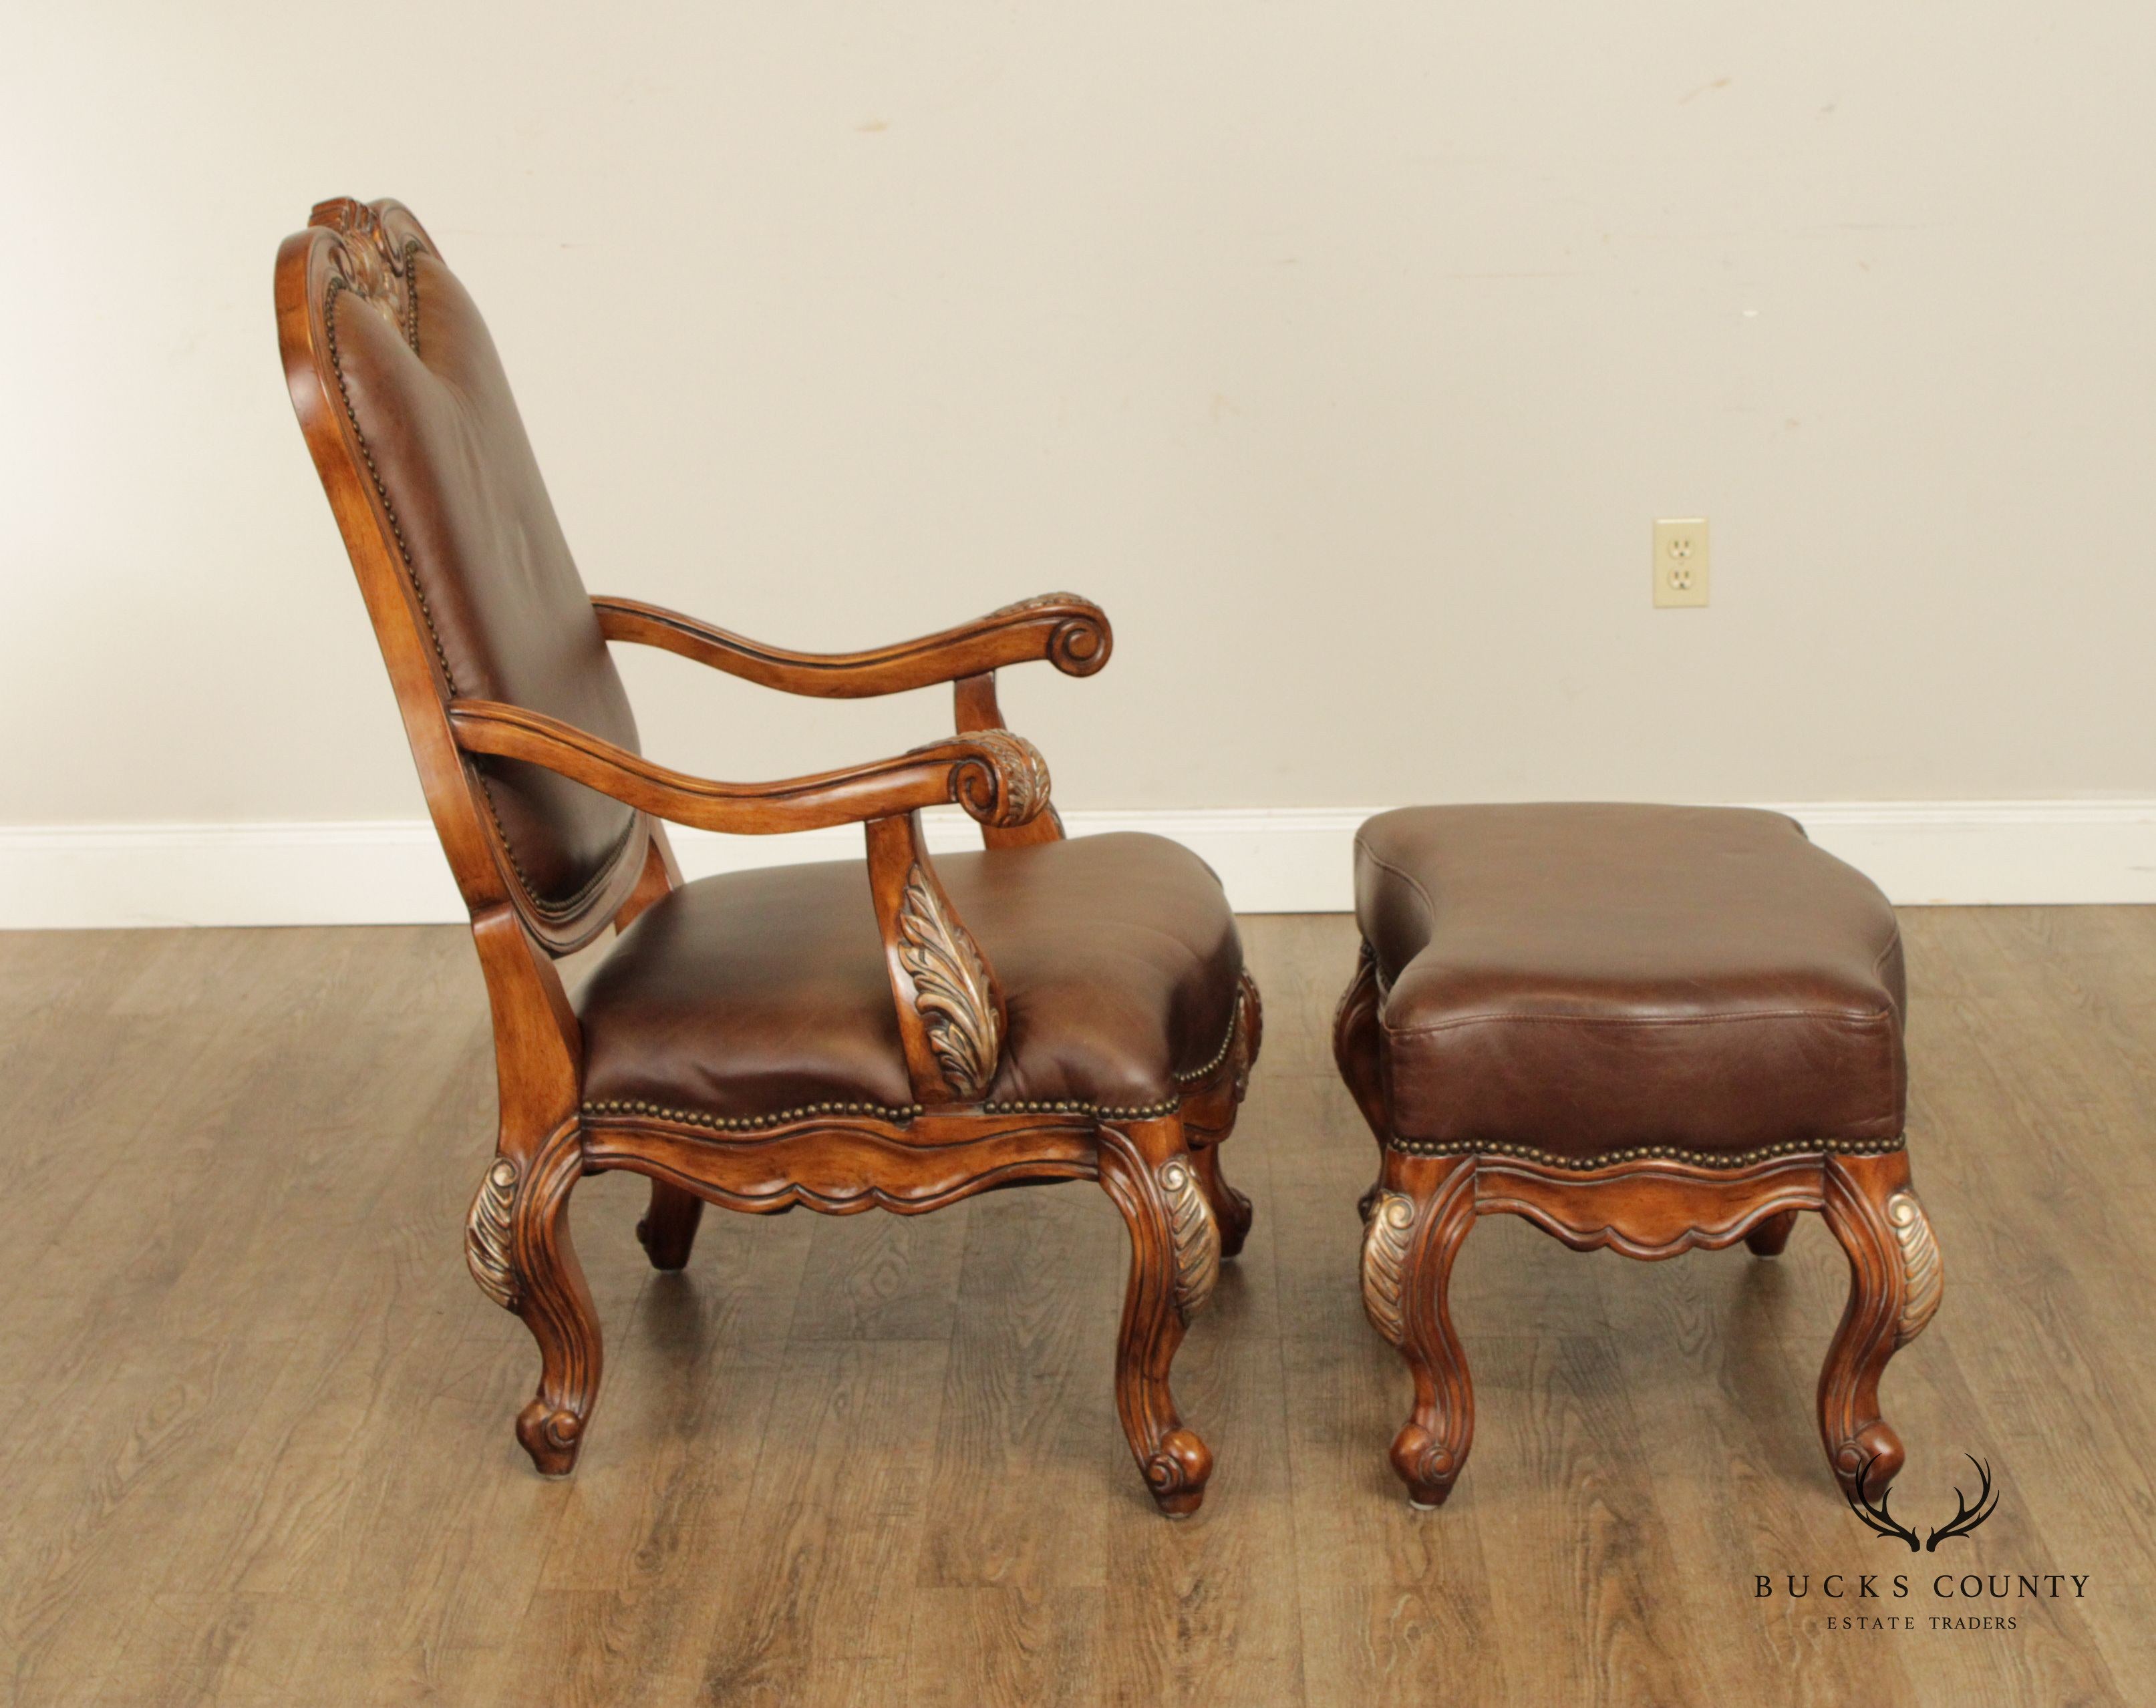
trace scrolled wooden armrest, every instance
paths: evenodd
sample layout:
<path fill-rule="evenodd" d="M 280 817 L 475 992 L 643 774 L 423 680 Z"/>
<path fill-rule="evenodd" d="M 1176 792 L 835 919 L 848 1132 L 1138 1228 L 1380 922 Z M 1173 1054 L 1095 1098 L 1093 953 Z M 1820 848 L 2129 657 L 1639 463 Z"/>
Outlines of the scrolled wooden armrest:
<path fill-rule="evenodd" d="M 1020 602 L 968 623 L 883 648 L 845 654 L 809 654 L 767 646 L 659 606 L 614 598 L 596 597 L 592 603 L 605 639 L 656 647 L 763 685 L 803 695 L 838 698 L 871 697 L 981 675 L 1007 665 L 1045 659 L 1069 675 L 1088 676 L 1106 664 L 1112 648 L 1112 631 L 1101 607 L 1075 594 L 1053 593 Z"/>
<path fill-rule="evenodd" d="M 1024 824 L 1046 807 L 1050 782 L 1045 763 L 1029 742 L 1006 730 L 983 731 L 927 745 L 870 764 L 764 783 L 720 782 L 669 769 L 546 714 L 498 702 L 451 700 L 447 717 L 463 751 L 535 763 L 655 816 L 695 828 L 733 833 L 779 833 L 906 815 L 924 807 L 955 803 L 985 825 L 1004 827 Z"/>

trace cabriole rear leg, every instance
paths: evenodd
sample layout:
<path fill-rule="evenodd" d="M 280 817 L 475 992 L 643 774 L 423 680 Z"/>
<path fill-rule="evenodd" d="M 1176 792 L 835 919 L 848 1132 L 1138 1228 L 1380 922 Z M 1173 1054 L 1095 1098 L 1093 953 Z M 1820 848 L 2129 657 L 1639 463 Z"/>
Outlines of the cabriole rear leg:
<path fill-rule="evenodd" d="M 654 1268 L 662 1271 L 679 1271 L 689 1262 L 704 1207 L 703 1200 L 691 1192 L 654 1177 L 647 1213 L 637 1225 L 636 1233 Z"/>

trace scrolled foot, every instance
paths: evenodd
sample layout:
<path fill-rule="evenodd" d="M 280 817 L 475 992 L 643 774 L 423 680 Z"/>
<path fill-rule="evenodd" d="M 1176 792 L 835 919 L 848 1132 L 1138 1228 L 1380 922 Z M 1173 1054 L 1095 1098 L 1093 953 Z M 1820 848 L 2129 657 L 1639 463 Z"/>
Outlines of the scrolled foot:
<path fill-rule="evenodd" d="M 1460 1469 L 1460 1459 L 1450 1444 L 1436 1438 L 1419 1423 L 1411 1420 L 1399 1434 L 1390 1449 L 1390 1461 L 1407 1489 L 1409 1503 L 1419 1510 L 1433 1510 L 1445 1502 Z"/>
<path fill-rule="evenodd" d="M 535 1398 L 521 1413 L 516 1422 L 516 1436 L 542 1476 L 565 1478 L 573 1472 L 582 1444 L 584 1420 L 571 1411 L 550 1408 L 543 1400 Z"/>
<path fill-rule="evenodd" d="M 1214 1463 L 1210 1449 L 1194 1432 L 1180 1427 L 1169 1432 L 1142 1469 L 1158 1510 L 1171 1518 L 1186 1517 L 1199 1509 Z"/>
<path fill-rule="evenodd" d="M 1882 1420 L 1874 1422 L 1835 1449 L 1830 1458 L 1835 1475 L 1845 1495 L 1876 1501 L 1883 1496 L 1906 1461 L 1905 1449 L 1896 1430 Z M 1861 1490 L 1858 1485 L 1860 1475 L 1863 1480 Z"/>

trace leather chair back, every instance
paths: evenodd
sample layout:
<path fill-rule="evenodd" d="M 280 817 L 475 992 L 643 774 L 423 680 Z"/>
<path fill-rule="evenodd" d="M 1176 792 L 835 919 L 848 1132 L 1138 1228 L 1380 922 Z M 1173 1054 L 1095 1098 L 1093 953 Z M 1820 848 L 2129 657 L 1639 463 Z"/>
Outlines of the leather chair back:
<path fill-rule="evenodd" d="M 414 218 L 398 203 L 339 201 L 318 207 L 308 233 L 324 250 L 309 273 L 314 364 L 327 405 L 362 469 L 382 546 L 407 584 L 404 612 L 442 697 L 499 700 L 552 715 L 634 751 L 639 745 L 632 710 L 547 491 L 496 350 L 475 305 Z M 637 812 L 555 773 L 517 762 L 475 756 L 461 759 L 521 912 L 547 936 L 548 925 L 576 935 L 644 850 Z"/>

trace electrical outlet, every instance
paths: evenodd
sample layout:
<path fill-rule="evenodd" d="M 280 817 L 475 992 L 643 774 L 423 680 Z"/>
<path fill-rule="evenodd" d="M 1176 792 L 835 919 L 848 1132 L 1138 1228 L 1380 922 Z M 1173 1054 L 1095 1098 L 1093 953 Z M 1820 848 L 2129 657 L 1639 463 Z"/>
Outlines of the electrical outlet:
<path fill-rule="evenodd" d="M 1705 518 L 1666 518 L 1655 521 L 1653 531 L 1652 603 L 1658 608 L 1705 607 L 1709 603 L 1708 523 Z"/>

